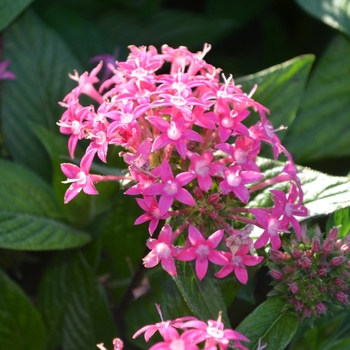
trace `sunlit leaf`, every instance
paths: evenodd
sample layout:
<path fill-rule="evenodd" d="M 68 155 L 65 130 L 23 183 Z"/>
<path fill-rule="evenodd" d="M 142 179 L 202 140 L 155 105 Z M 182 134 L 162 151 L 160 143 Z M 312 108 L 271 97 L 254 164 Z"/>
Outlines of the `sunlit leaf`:
<path fill-rule="evenodd" d="M 250 343 L 244 343 L 249 349 L 254 350 L 258 349 L 259 339 L 261 339 L 261 345 L 267 343 L 268 347 L 275 350 L 284 350 L 292 338 L 297 329 L 299 322 L 297 318 L 287 311 L 282 312 L 282 310 L 285 305 L 285 301 L 276 297 L 267 300 L 258 307 L 246 318 L 243 321 L 236 329 L 239 332 L 243 334 L 250 339 Z"/>
<path fill-rule="evenodd" d="M 295 0 L 303 9 L 309 13 L 322 21 L 328 25 L 345 33 L 350 36 L 350 0 Z"/>

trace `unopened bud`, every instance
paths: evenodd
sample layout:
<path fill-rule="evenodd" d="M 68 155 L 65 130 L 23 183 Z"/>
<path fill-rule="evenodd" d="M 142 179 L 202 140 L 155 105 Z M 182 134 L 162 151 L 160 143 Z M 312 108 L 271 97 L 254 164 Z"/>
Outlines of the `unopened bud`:
<path fill-rule="evenodd" d="M 209 213 L 209 217 L 215 220 L 218 216 L 219 215 L 217 211 L 212 211 Z"/>
<path fill-rule="evenodd" d="M 338 291 L 333 294 L 336 299 L 342 303 L 342 304 L 347 305 L 349 304 L 348 296 L 342 292 L 340 292 Z"/>
<path fill-rule="evenodd" d="M 290 266 L 286 266 L 283 268 L 283 272 L 286 274 L 292 274 L 296 271 L 295 268 L 294 268 Z"/>
<path fill-rule="evenodd" d="M 218 193 L 213 193 L 215 194 L 211 194 L 208 198 L 208 200 L 207 200 L 209 204 L 217 204 L 220 200 L 220 194 Z"/>
<path fill-rule="evenodd" d="M 330 231 L 328 235 L 328 238 L 331 240 L 335 241 L 338 237 L 339 229 L 337 227 L 333 227 Z"/>
<path fill-rule="evenodd" d="M 310 260 L 307 258 L 305 257 L 300 260 L 301 261 L 301 265 L 305 270 L 309 270 L 311 265 Z"/>
<path fill-rule="evenodd" d="M 338 266 L 342 264 L 344 261 L 344 257 L 342 256 L 339 256 L 332 258 L 330 262 L 330 266 L 333 268 Z"/>
<path fill-rule="evenodd" d="M 321 276 L 327 276 L 328 270 L 327 272 L 327 268 L 322 268 L 318 270 L 318 275 Z"/>
<path fill-rule="evenodd" d="M 315 252 L 319 252 L 321 250 L 321 246 L 319 237 L 315 236 L 312 241 L 312 251 Z"/>
<path fill-rule="evenodd" d="M 304 317 L 309 318 L 311 315 L 311 309 L 309 307 L 305 307 L 304 310 Z"/>
<path fill-rule="evenodd" d="M 304 305 L 302 301 L 296 301 L 294 304 L 295 307 L 297 311 L 301 311 L 302 310 Z"/>
<path fill-rule="evenodd" d="M 291 285 L 290 283 L 289 290 L 294 294 L 298 293 L 299 289 L 296 283 L 292 283 Z"/>
<path fill-rule="evenodd" d="M 335 277 L 333 280 L 334 284 L 338 286 L 342 286 L 340 285 L 344 284 L 343 278 L 342 280 L 340 277 Z"/>
<path fill-rule="evenodd" d="M 270 270 L 270 274 L 275 280 L 279 280 L 280 281 L 284 279 L 284 277 L 282 273 L 280 271 L 276 270 Z"/>
<path fill-rule="evenodd" d="M 276 262 L 280 261 L 284 261 L 285 260 L 285 256 L 284 255 L 281 251 L 277 250 L 271 250 L 270 253 L 270 258 L 272 261 L 276 261 Z"/>
<path fill-rule="evenodd" d="M 203 196 L 203 191 L 198 187 L 197 186 L 194 190 L 194 195 L 199 199 L 203 199 L 204 195 Z"/>
<path fill-rule="evenodd" d="M 316 305 L 316 310 L 318 313 L 319 314 L 326 313 L 327 309 L 325 305 L 321 302 L 318 302 Z"/>
<path fill-rule="evenodd" d="M 328 238 L 324 241 L 322 249 L 323 253 L 323 255 L 327 256 L 333 249 L 333 245 L 334 245 L 332 240 Z"/>
<path fill-rule="evenodd" d="M 292 252 L 293 257 L 296 259 L 300 259 L 302 256 L 302 252 L 296 249 L 293 249 Z"/>

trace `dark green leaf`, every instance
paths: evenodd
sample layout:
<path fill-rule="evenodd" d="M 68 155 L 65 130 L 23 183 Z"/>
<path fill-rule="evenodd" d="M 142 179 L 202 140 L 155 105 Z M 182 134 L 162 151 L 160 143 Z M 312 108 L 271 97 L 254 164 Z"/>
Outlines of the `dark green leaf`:
<path fill-rule="evenodd" d="M 328 25 L 345 33 L 350 36 L 350 0 L 297 0 L 296 1 L 303 9 L 309 13 L 322 21 Z"/>
<path fill-rule="evenodd" d="M 70 248 L 82 245 L 89 241 L 90 237 L 85 233 L 75 230 L 56 219 L 61 219 L 62 213 L 56 202 L 51 188 L 37 175 L 21 165 L 2 160 L 0 161 L 0 247 L 11 249 L 37 250 L 58 249 Z"/>
<path fill-rule="evenodd" d="M 5 28 L 32 2 L 32 0 L 2 0 L 0 3 L 0 31 L 1 31 Z"/>
<path fill-rule="evenodd" d="M 243 334 L 250 339 L 250 343 L 247 344 L 248 348 L 253 350 L 258 348 L 259 339 L 262 338 L 261 343 L 262 345 L 267 343 L 268 348 L 276 350 L 283 350 L 289 343 L 297 329 L 299 321 L 296 317 L 286 311 L 282 312 L 282 310 L 285 305 L 285 301 L 276 297 L 274 298 L 270 298 L 253 311 L 236 329 L 239 332 Z"/>
<path fill-rule="evenodd" d="M 288 127 L 292 124 L 304 94 L 304 90 L 312 64 L 315 59 L 313 55 L 304 55 L 267 69 L 258 73 L 243 77 L 235 80 L 236 84 L 242 84 L 244 91 L 249 92 L 257 83 L 259 87 L 252 97 L 257 101 L 265 106 L 270 110 L 271 114 L 268 118 L 275 127 L 283 125 Z M 282 140 L 286 132 L 282 131 L 278 134 L 281 140 Z"/>
<path fill-rule="evenodd" d="M 288 131 L 284 141 L 285 146 L 293 155 L 297 163 L 306 162 L 324 158 L 335 158 L 350 155 L 350 141 L 348 129 L 350 131 L 350 120 L 348 112 L 350 108 L 350 74 L 348 58 L 350 55 L 350 39 L 340 34 L 330 43 L 330 44 L 318 63 L 313 72 L 305 91 L 303 100 L 300 109 L 294 122 Z"/>
<path fill-rule="evenodd" d="M 97 281 L 90 267 L 80 252 L 63 252 L 55 257 L 45 273 L 41 282 L 38 299 L 38 306 L 46 325 L 48 333 L 47 349 L 55 349 L 62 343 L 63 350 L 95 350 L 97 343 L 104 342 L 107 346 L 116 335 L 116 334 L 106 297 L 102 287 Z"/>
<path fill-rule="evenodd" d="M 327 222 L 326 232 L 329 232 L 330 229 L 335 226 L 341 226 L 339 234 L 339 237 L 345 237 L 350 231 L 350 207 L 348 207 L 343 209 L 335 211 L 329 218 Z"/>
<path fill-rule="evenodd" d="M 115 38 L 116 44 L 123 47 L 131 44 L 138 45 L 154 45 L 159 46 L 165 44 L 175 47 L 183 45 L 188 46 L 192 49 L 201 49 L 204 42 L 208 42 L 213 43 L 220 38 L 237 25 L 233 20 L 220 18 L 213 18 L 195 13 L 193 13 L 177 10 L 161 10 L 149 16 L 145 17 L 133 12 L 125 12 L 111 13 L 98 21 L 98 25 Z"/>
<path fill-rule="evenodd" d="M 217 278 L 211 275 L 211 271 L 208 272 L 205 278 L 201 281 L 197 278 L 194 269 L 193 264 L 189 263 L 178 262 L 177 267 L 177 275 L 174 279 L 185 300 L 189 307 L 195 315 L 197 317 L 205 322 L 210 319 L 215 321 L 221 311 L 223 316 L 223 321 L 227 327 L 230 327 L 230 323 L 227 316 L 226 306 Z"/>
<path fill-rule="evenodd" d="M 44 350 L 45 346 L 45 331 L 41 317 L 30 301 L 20 288 L 11 280 L 6 275 L 1 269 L 0 272 L 0 343 L 2 349 L 25 350 Z"/>
<path fill-rule="evenodd" d="M 33 12 L 28 10 L 13 23 L 4 33 L 3 56 L 11 61 L 11 69 L 17 76 L 17 80 L 3 86 L 1 112 L 4 137 L 10 153 L 15 160 L 26 165 L 47 179 L 50 179 L 50 169 L 48 155 L 31 129 L 29 123 L 37 123 L 58 134 L 57 122 L 64 111 L 58 104 L 72 88 L 74 84 L 66 75 L 75 68 L 81 71 L 77 61 L 70 52 L 59 37 L 36 17 Z"/>

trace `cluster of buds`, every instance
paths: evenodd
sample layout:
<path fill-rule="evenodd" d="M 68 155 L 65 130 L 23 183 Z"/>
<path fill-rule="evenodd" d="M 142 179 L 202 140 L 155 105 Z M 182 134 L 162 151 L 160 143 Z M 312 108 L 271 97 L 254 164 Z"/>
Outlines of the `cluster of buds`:
<path fill-rule="evenodd" d="M 339 230 L 335 227 L 325 236 L 317 226 L 314 230 L 309 230 L 303 229 L 302 236 L 302 241 L 298 242 L 293 239 L 290 244 L 283 245 L 284 252 L 276 250 L 271 251 L 269 266 L 270 270 L 270 274 L 274 279 L 273 283 L 274 289 L 269 295 L 281 295 L 287 299 L 287 307 L 294 309 L 301 318 L 319 317 L 329 311 L 339 310 L 349 305 L 350 283 L 350 262 L 348 257 L 348 253 L 350 246 L 350 234 L 342 239 L 338 237 Z"/>
<path fill-rule="evenodd" d="M 282 145 L 266 115 L 270 111 L 252 98 L 256 85 L 249 94 L 243 92 L 240 86 L 235 84 L 231 76 L 220 81 L 220 70 L 209 64 L 203 59 L 211 46 L 206 44 L 202 52 L 192 53 L 185 47 L 173 48 L 163 44 L 161 54 L 153 47 L 129 47 L 131 52 L 125 62 L 116 62 L 116 66 L 109 65 L 114 75 L 97 86 L 99 80 L 97 76 L 103 65 L 102 61 L 89 73 L 70 75 L 79 84 L 64 99 L 61 105 L 66 108 L 58 124 L 62 133 L 69 135 L 68 150 L 73 159 L 78 140 L 84 139 L 91 140 L 79 165 L 64 163 L 61 167 L 70 185 L 65 195 L 65 203 L 69 202 L 81 191 L 91 195 L 97 194 L 95 182 L 126 179 L 130 183 L 124 194 L 138 196 L 136 201 L 144 213 L 134 221 L 136 225 L 149 221 L 149 238 L 146 245 L 152 250 L 143 260 L 145 267 L 152 267 L 160 263 L 169 274 L 176 276 L 175 259 L 186 261 L 196 260 L 196 273 L 200 280 L 207 274 L 208 262 L 222 267 L 216 274 L 220 279 L 233 272 L 241 283 L 247 283 L 247 267 L 259 264 L 263 258 L 254 255 L 254 249 L 263 247 L 270 242 L 274 250 L 281 247 L 280 233 L 285 232 L 292 226 L 300 239 L 300 226 L 295 216 L 307 216 L 307 209 L 302 205 L 303 194 L 295 165 L 290 154 Z M 122 147 L 120 154 L 128 166 L 128 174 L 124 177 L 90 174 L 91 164 L 96 156 L 103 162 L 108 162 L 108 149 L 111 145 Z M 287 160 L 282 172 L 272 178 L 265 178 L 256 161 L 263 142 L 271 145 L 275 160 L 283 153 Z M 274 188 L 271 192 L 273 206 L 269 208 L 251 207 L 249 202 L 253 193 L 279 183 L 289 183 L 289 194 Z M 249 236 L 255 227 L 262 229 L 261 236 L 255 241 Z M 89 96 L 94 104 L 83 106 L 79 98 L 83 94 Z M 163 73 L 164 65 L 170 65 L 170 74 Z M 163 224 L 159 236 L 155 237 L 156 228 Z M 252 121 L 243 124 L 252 112 Z"/>

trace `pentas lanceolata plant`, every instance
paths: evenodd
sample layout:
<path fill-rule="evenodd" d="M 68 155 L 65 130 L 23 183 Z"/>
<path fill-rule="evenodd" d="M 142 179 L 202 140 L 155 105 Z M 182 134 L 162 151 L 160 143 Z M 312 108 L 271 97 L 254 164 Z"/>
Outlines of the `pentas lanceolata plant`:
<path fill-rule="evenodd" d="M 350 284 L 350 262 L 348 253 L 350 248 L 350 233 L 343 239 L 338 237 L 339 231 L 337 227 L 332 228 L 327 236 L 321 232 L 318 226 L 313 230 L 308 230 L 303 226 L 302 241 L 292 240 L 291 244 L 283 244 L 284 252 L 272 250 L 271 252 L 269 266 L 271 275 L 274 279 L 274 291 L 269 295 L 280 295 L 286 299 L 286 307 L 291 308 L 301 319 L 318 317 L 330 311 L 337 311 L 349 306 Z"/>
<path fill-rule="evenodd" d="M 255 255 L 254 250 L 270 244 L 275 251 L 281 247 L 280 233 L 289 232 L 292 225 L 299 240 L 302 231 L 296 217 L 307 216 L 307 209 L 302 205 L 303 194 L 295 165 L 290 154 L 283 146 L 266 116 L 268 109 L 257 102 L 252 98 L 257 86 L 247 95 L 230 77 L 221 76 L 221 70 L 207 63 L 203 58 L 211 46 L 206 44 L 202 52 L 192 53 L 185 47 L 174 49 L 164 44 L 160 54 L 153 45 L 147 48 L 131 46 L 128 59 L 124 62 L 116 62 L 117 68 L 109 63 L 113 76 L 99 84 L 98 74 L 104 65 L 102 61 L 89 73 L 69 75 L 79 84 L 64 99 L 61 104 L 66 110 L 58 124 L 62 133 L 69 135 L 68 148 L 72 159 L 79 139 L 91 140 L 79 165 L 65 163 L 61 165 L 63 173 L 68 177 L 65 183 L 71 183 L 65 195 L 65 203 L 69 202 L 81 191 L 91 195 L 98 194 L 94 184 L 101 181 L 120 180 L 129 180 L 125 195 L 137 196 L 136 201 L 145 213 L 136 219 L 135 225 L 147 222 L 150 236 L 146 244 L 150 251 L 143 261 L 146 269 L 160 264 L 172 277 L 177 274 L 175 261 L 195 261 L 195 271 L 200 281 L 207 275 L 209 262 L 218 266 L 215 276 L 221 279 L 233 273 L 242 284 L 247 283 L 248 277 L 246 266 L 258 265 L 264 257 Z M 96 157 L 106 163 L 109 145 L 122 146 L 120 155 L 128 166 L 128 175 L 124 177 L 90 174 L 92 162 Z M 263 143 L 270 144 L 275 160 L 283 153 L 287 161 L 281 173 L 272 178 L 266 178 L 256 162 Z M 289 183 L 287 194 L 280 190 L 270 189 L 273 206 L 266 208 L 249 206 L 251 195 L 258 191 L 279 183 Z M 88 95 L 95 103 L 87 106 L 81 105 L 80 95 Z M 260 237 L 255 240 L 250 236 L 256 226 L 262 230 Z M 170 73 L 164 73 L 164 67 L 170 65 Z M 173 330 L 177 338 L 186 337 Z M 156 228 L 161 228 L 159 235 L 155 236 Z"/>

